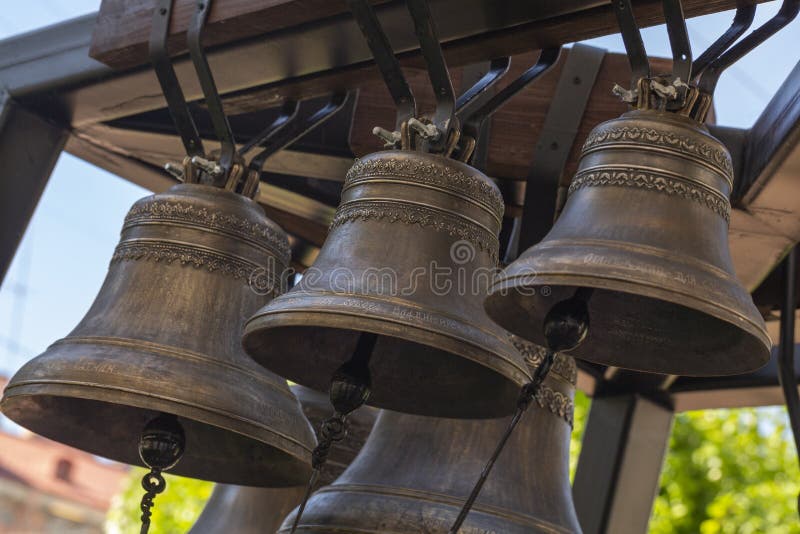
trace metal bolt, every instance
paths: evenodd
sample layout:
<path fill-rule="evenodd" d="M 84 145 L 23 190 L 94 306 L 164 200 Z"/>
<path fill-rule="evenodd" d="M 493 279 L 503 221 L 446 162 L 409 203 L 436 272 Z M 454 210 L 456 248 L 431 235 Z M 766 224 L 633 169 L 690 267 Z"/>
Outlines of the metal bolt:
<path fill-rule="evenodd" d="M 184 181 L 184 171 L 182 166 L 174 163 L 165 163 L 164 168 L 167 172 L 180 181 Z"/>
<path fill-rule="evenodd" d="M 441 135 L 441 133 L 435 125 L 423 123 L 415 118 L 411 118 L 408 122 L 408 126 L 424 139 L 428 141 L 437 141 Z"/>
<path fill-rule="evenodd" d="M 198 156 L 192 156 L 191 163 L 199 168 L 208 174 L 215 177 L 220 175 L 224 172 L 222 168 L 217 162 Z"/>
<path fill-rule="evenodd" d="M 377 126 L 373 128 L 372 133 L 382 139 L 385 143 L 384 147 L 392 147 L 401 141 L 401 134 L 396 131 L 390 131 Z"/>

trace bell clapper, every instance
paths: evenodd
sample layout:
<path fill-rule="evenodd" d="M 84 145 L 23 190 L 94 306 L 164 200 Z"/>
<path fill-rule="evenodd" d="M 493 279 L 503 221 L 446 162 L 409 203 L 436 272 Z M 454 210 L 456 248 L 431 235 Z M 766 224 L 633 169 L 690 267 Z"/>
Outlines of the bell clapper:
<path fill-rule="evenodd" d="M 185 435 L 182 427 L 174 415 L 162 413 L 147 423 L 141 435 L 139 443 L 139 454 L 142 461 L 151 470 L 142 478 L 142 486 L 146 492 L 141 501 L 142 520 L 141 534 L 147 534 L 150 524 L 151 510 L 154 498 L 165 490 L 166 483 L 162 473 L 175 466 L 181 458 L 185 449 Z"/>
<path fill-rule="evenodd" d="M 557 353 L 575 349 L 583 342 L 588 334 L 589 324 L 588 301 L 594 289 L 580 287 L 571 298 L 559 302 L 551 308 L 544 320 L 544 333 L 547 344 L 544 359 L 534 372 L 531 381 L 522 387 L 517 403 L 516 411 L 493 453 L 485 465 L 474 487 L 449 531 L 450 534 L 457 534 L 470 511 L 495 463 L 525 412 L 535 398 L 552 367 Z"/>
<path fill-rule="evenodd" d="M 359 335 L 355 350 L 350 359 L 341 365 L 332 376 L 329 392 L 334 414 L 323 422 L 320 429 L 318 446 L 312 451 L 312 473 L 303 498 L 292 526 L 291 533 L 295 532 L 320 473 L 321 468 L 326 462 L 332 445 L 344 439 L 347 434 L 347 416 L 365 404 L 369 397 L 371 384 L 369 365 L 369 361 L 378 338 L 378 334 L 363 332 Z"/>

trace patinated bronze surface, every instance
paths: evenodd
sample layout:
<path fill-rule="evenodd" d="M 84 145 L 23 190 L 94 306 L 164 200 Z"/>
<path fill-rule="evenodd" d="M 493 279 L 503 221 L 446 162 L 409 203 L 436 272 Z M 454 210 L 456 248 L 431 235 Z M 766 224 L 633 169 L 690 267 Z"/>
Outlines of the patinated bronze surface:
<path fill-rule="evenodd" d="M 520 387 L 530 376 L 520 356 L 487 317 L 482 306 L 497 261 L 499 232 L 504 203 L 496 186 L 478 170 L 451 159 L 410 151 L 377 152 L 360 160 L 349 171 L 329 236 L 314 264 L 295 288 L 262 309 L 247 323 L 243 342 L 247 352 L 266 367 L 291 380 L 325 392 L 335 370 L 353 354 L 360 331 L 379 334 L 369 365 L 372 393 L 368 401 L 371 405 L 412 413 L 453 417 L 497 417 L 511 413 Z"/>
<path fill-rule="evenodd" d="M 304 492 L 304 487 L 284 488 L 256 488 L 219 484 L 215 488 L 204 510 L 191 530 L 189 534 L 219 534 L 223 533 L 246 534 L 270 533 L 277 531 L 286 515 L 299 504 Z M 375 421 L 377 410 L 365 406 L 348 418 L 348 439 L 333 444 L 327 463 L 323 468 L 316 488 L 332 483 L 352 461 L 366 440 Z M 330 405 L 327 396 L 295 384 L 291 389 L 300 402 L 305 415 L 315 428 L 330 415 Z"/>
<path fill-rule="evenodd" d="M 343 532 L 394 533 L 447 532 L 484 463 L 508 424 L 508 419 L 471 421 L 425 417 L 383 411 L 359 456 L 333 484 L 317 491 L 310 500 L 297 532 L 339 533 Z M 558 355 L 554 366 L 535 402 L 512 437 L 460 532 L 467 534 L 488 533 L 518 534 L 566 532 L 581 532 L 572 501 L 569 479 L 569 445 L 573 413 L 573 398 L 576 375 L 575 360 L 568 356 Z M 513 340 L 534 367 L 543 357 L 543 350 L 518 339 Z M 288 532 L 294 515 L 284 521 L 280 532 Z"/>
<path fill-rule="evenodd" d="M 500 275 L 485 303 L 488 314 L 503 327 L 537 343 L 543 342 L 542 321 L 552 304 L 572 295 L 578 287 L 596 288 L 588 304 L 592 324 L 587 342 L 573 352 L 577 358 L 614 366 L 650 372 L 696 376 L 736 374 L 754 370 L 768 362 L 771 345 L 763 321 L 750 296 L 735 276 L 728 246 L 729 200 L 733 176 L 731 158 L 725 146 L 711 135 L 702 123 L 682 114 L 640 108 L 596 127 L 584 143 L 579 169 L 570 186 L 570 194 L 562 214 L 544 240 L 530 249 Z"/>
<path fill-rule="evenodd" d="M 184 184 L 136 202 L 128 214 L 104 284 L 90 310 L 74 331 L 24 366 L 9 382 L 1 404 L 3 413 L 26 428 L 60 442 L 125 463 L 140 464 L 136 443 L 146 423 L 161 412 L 177 415 L 186 437 L 186 450 L 173 473 L 222 482 L 250 485 L 291 486 L 302 484 L 309 476 L 310 451 L 315 443 L 313 432 L 285 381 L 261 368 L 241 350 L 240 337 L 244 320 L 283 288 L 282 276 L 290 258 L 287 237 L 251 199 L 218 188 L 196 184 Z"/>

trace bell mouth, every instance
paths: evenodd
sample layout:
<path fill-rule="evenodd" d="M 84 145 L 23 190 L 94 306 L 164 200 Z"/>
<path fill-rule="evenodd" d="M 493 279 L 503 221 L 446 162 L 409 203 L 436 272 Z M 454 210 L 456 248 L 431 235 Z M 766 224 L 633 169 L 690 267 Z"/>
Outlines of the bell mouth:
<path fill-rule="evenodd" d="M 16 386 L 12 384 L 5 392 L 0 408 L 7 417 L 34 433 L 99 456 L 127 464 L 145 467 L 139 457 L 138 446 L 140 434 L 147 422 L 158 416 L 161 412 L 132 405 L 141 401 L 136 394 L 115 394 L 119 403 L 89 398 L 94 393 L 79 385 L 38 384 Z M 186 449 L 182 458 L 168 473 L 221 483 L 249 486 L 288 487 L 304 484 L 311 472 L 308 461 L 247 436 L 212 424 L 214 417 L 206 417 L 208 423 L 179 414 L 178 419 L 186 434 Z"/>
<path fill-rule="evenodd" d="M 571 297 L 579 287 L 595 288 L 589 300 L 590 327 L 588 336 L 581 346 L 570 352 L 574 357 L 595 363 L 643 372 L 699 377 L 732 375 L 754 371 L 767 363 L 770 356 L 771 343 L 765 329 L 759 326 L 753 318 L 712 301 L 631 280 L 604 279 L 592 276 L 556 274 L 550 275 L 537 275 L 535 285 L 527 285 L 512 277 L 500 280 L 493 288 L 485 302 L 485 309 L 491 318 L 512 332 L 535 343 L 545 343 L 542 328 L 544 317 L 552 305 L 561 300 Z"/>
<path fill-rule="evenodd" d="M 530 379 L 523 363 L 519 368 L 492 352 L 495 347 L 480 346 L 475 340 L 460 339 L 442 332 L 389 322 L 378 315 L 353 317 L 334 312 L 314 311 L 280 311 L 255 316 L 246 326 L 243 341 L 245 349 L 257 362 L 287 379 L 326 393 L 333 373 L 352 356 L 361 332 L 371 332 L 379 335 L 370 359 L 371 393 L 368 405 L 411 414 L 455 418 L 494 418 L 509 415 L 515 408 L 520 386 Z M 509 350 L 503 341 L 495 337 L 493 342 L 502 350 Z M 314 354 L 314 361 L 309 361 L 308 354 Z"/>

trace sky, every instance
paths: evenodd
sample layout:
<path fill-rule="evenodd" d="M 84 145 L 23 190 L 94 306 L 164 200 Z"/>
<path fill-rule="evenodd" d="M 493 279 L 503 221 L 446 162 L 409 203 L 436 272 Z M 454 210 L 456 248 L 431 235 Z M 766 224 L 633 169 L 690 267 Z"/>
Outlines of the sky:
<path fill-rule="evenodd" d="M 62 154 L 7 275 L 0 288 L 0 374 L 10 376 L 26 361 L 44 350 L 50 343 L 68 334 L 88 309 L 102 282 L 126 212 L 135 200 L 148 193 L 143 189 L 67 154 Z M 800 58 L 800 19 L 724 74 L 717 92 L 716 104 L 718 124 L 746 128 L 753 123 L 786 76 Z M 0 13 L 0 39 L 95 11 L 100 0 L 27 0 L 23 2 L 5 2 Z M 689 32 L 697 54 L 729 25 L 733 15 L 729 12 L 689 20 Z M 666 32 L 662 26 L 642 31 L 649 55 L 670 56 Z M 613 51 L 624 51 L 619 36 L 610 36 L 587 42 Z M 779 7 L 777 1 L 758 7 L 755 25 L 771 17 Z"/>

